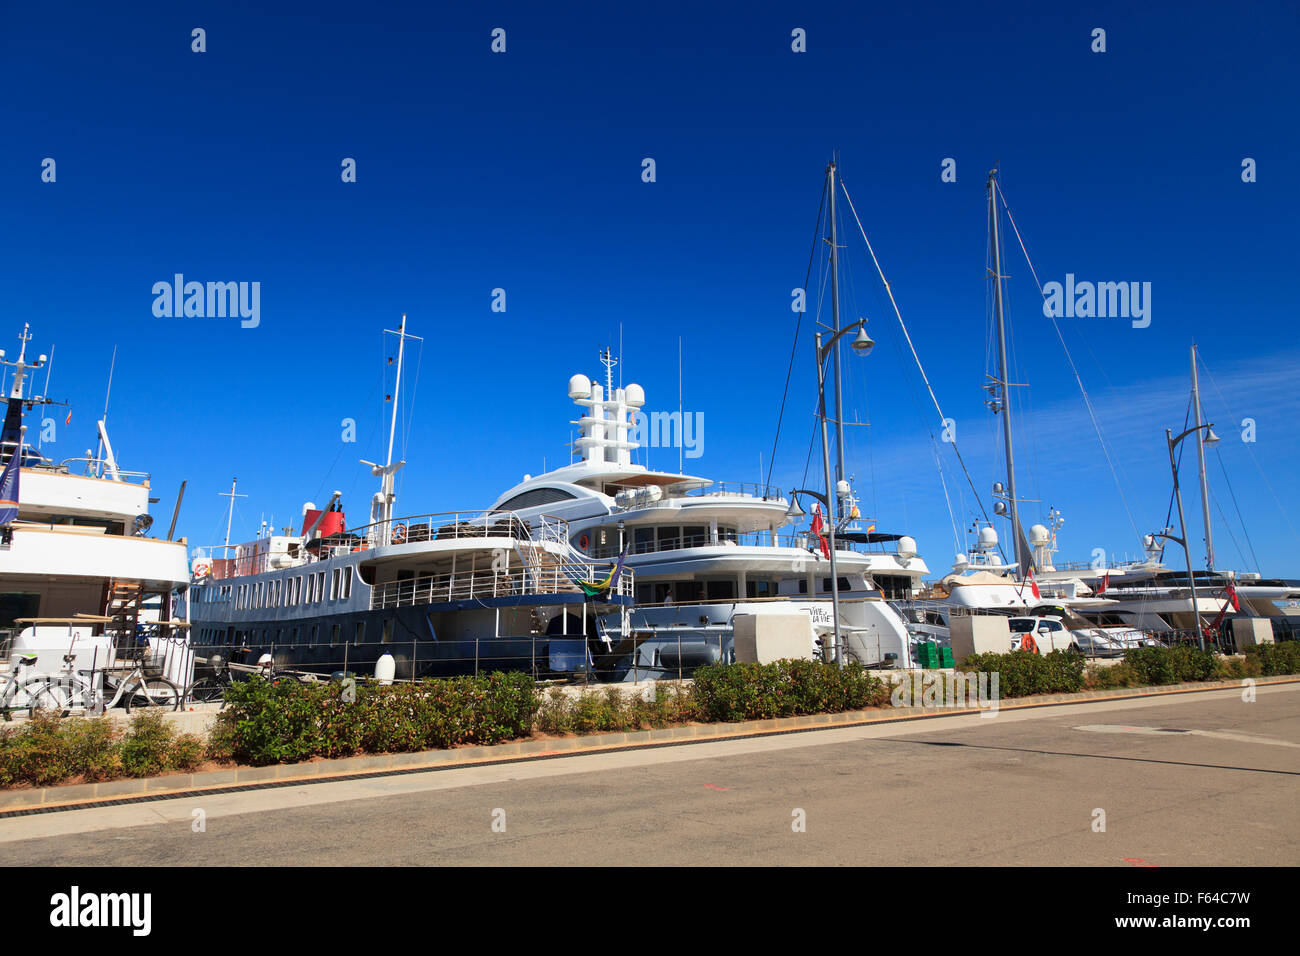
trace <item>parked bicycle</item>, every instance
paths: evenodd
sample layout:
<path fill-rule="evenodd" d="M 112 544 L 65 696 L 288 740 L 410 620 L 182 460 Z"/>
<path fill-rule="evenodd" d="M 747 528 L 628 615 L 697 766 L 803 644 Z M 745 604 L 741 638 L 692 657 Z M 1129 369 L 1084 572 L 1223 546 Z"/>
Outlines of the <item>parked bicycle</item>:
<path fill-rule="evenodd" d="M 0 710 L 5 721 L 11 721 L 14 716 L 28 717 L 38 710 L 58 710 L 58 701 L 50 692 L 48 680 L 41 676 L 30 673 L 39 658 L 36 654 L 22 654 L 13 663 L 8 673 L 0 675 Z"/>
<path fill-rule="evenodd" d="M 236 671 L 231 662 L 226 662 L 217 654 L 209 661 L 214 673 L 196 679 L 189 689 L 189 696 L 192 701 L 208 703 L 220 701 L 224 707 L 226 690 L 237 681 L 253 675 L 261 676 L 274 684 L 284 680 L 313 683 L 315 678 L 295 672 L 278 670 L 270 654 L 263 654 L 256 667 L 244 667 Z M 241 659 L 249 651 L 246 647 L 234 653 Z"/>
<path fill-rule="evenodd" d="M 75 709 L 95 712 L 101 699 L 103 711 L 123 703 L 128 714 L 133 708 L 156 707 L 170 711 L 178 711 L 184 698 L 183 692 L 175 683 L 164 677 L 146 675 L 143 659 L 137 660 L 126 667 L 116 667 L 103 670 L 73 670 L 74 655 L 64 655 L 64 667 L 57 678 L 47 683 L 45 701 L 63 717 Z M 96 673 L 103 674 L 102 681 L 97 688 L 94 678 Z"/>

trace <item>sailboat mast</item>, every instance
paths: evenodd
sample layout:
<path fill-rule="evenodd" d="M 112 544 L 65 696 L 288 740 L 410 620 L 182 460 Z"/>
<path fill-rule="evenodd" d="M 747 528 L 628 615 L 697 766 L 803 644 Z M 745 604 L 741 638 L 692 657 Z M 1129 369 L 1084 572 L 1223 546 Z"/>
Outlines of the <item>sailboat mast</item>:
<path fill-rule="evenodd" d="M 398 332 L 399 340 L 399 350 L 393 397 L 393 406 L 390 427 L 390 433 L 383 477 L 384 512 L 382 520 L 387 521 L 391 520 L 394 495 L 394 471 L 392 467 L 392 458 L 395 433 L 400 401 L 400 390 L 404 353 L 406 314 L 403 313 Z"/>
<path fill-rule="evenodd" d="M 829 201 L 831 288 L 832 306 L 832 336 L 840 331 L 838 284 L 838 255 L 836 213 L 836 164 L 833 158 L 827 170 Z M 836 445 L 836 486 L 844 479 L 845 468 L 842 395 L 841 386 L 841 343 L 837 340 L 834 345 L 833 364 L 833 384 L 835 411 Z M 832 502 L 830 520 L 834 521 L 839 519 L 839 499 L 835 489 L 827 488 L 828 501 Z"/>
<path fill-rule="evenodd" d="M 1204 537 L 1206 549 L 1205 557 L 1207 570 L 1214 571 L 1214 559 L 1207 475 L 1205 460 L 1203 423 L 1199 391 L 1197 360 L 1197 345 L 1191 345 L 1192 400 L 1194 411 L 1194 420 L 1199 469 L 1200 489 L 1205 533 Z"/>
<path fill-rule="evenodd" d="M 1000 393 L 1000 410 L 1003 416 L 1003 424 L 1008 490 L 1014 550 L 1017 565 L 1023 569 L 1026 556 L 1022 552 L 1012 437 L 1012 407 L 1009 382 L 1006 335 L 1001 284 L 1000 242 L 996 201 L 996 170 L 990 172 L 987 184 L 991 241 L 992 247 L 995 316 L 999 347 L 998 385 Z"/>

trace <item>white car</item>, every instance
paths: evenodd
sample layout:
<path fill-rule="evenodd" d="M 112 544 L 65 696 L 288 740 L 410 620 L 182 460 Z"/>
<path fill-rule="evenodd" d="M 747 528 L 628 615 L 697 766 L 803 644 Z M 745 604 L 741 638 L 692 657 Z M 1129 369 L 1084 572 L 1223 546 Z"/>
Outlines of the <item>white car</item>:
<path fill-rule="evenodd" d="M 1054 650 L 1066 651 L 1079 648 L 1075 636 L 1058 617 L 1014 617 L 1009 620 L 1013 650 L 1021 649 L 1027 635 L 1032 637 L 1038 654 L 1047 654 Z"/>

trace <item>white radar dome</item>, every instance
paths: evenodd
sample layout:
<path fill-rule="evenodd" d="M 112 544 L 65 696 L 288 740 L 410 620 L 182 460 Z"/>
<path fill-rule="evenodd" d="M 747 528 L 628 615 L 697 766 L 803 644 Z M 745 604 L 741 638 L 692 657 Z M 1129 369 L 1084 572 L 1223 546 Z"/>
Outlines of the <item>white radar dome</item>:
<path fill-rule="evenodd" d="M 642 387 L 637 384 L 630 384 L 626 387 L 625 394 L 625 400 L 628 405 L 632 407 L 639 408 L 645 404 L 645 396 Z"/>
<path fill-rule="evenodd" d="M 991 526 L 987 526 L 979 530 L 978 542 L 981 550 L 992 550 L 996 548 L 998 544 L 998 536 L 995 530 Z"/>
<path fill-rule="evenodd" d="M 589 396 L 591 387 L 591 383 L 587 376 L 580 374 L 576 374 L 570 378 L 568 388 L 568 394 L 571 399 L 583 398 Z"/>
<path fill-rule="evenodd" d="M 912 537 L 904 535 L 897 541 L 897 556 L 904 558 L 910 558 L 916 555 L 916 542 Z"/>
<path fill-rule="evenodd" d="M 1050 538 L 1049 532 L 1047 528 L 1040 524 L 1033 524 L 1030 529 L 1030 543 L 1036 546 L 1046 545 Z"/>

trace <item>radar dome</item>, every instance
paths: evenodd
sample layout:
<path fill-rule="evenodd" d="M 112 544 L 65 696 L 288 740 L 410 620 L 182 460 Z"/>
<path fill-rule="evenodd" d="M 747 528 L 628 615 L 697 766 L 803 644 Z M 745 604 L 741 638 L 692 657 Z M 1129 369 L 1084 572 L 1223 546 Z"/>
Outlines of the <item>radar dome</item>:
<path fill-rule="evenodd" d="M 902 558 L 910 558 L 916 556 L 916 542 L 912 537 L 904 535 L 897 541 L 897 555 Z"/>
<path fill-rule="evenodd" d="M 1051 537 L 1046 527 L 1040 524 L 1035 524 L 1031 526 L 1029 535 L 1030 543 L 1036 546 L 1046 545 Z"/>
<path fill-rule="evenodd" d="M 998 536 L 994 528 L 990 526 L 986 526 L 980 529 L 978 539 L 980 550 L 994 550 L 998 545 Z"/>
<path fill-rule="evenodd" d="M 639 408 L 645 404 L 645 396 L 642 387 L 637 384 L 629 384 L 625 390 L 625 400 L 628 405 L 635 408 Z"/>
<path fill-rule="evenodd" d="M 591 387 L 591 383 L 587 376 L 580 374 L 576 374 L 569 379 L 568 394 L 571 399 L 583 398 L 589 396 Z"/>

